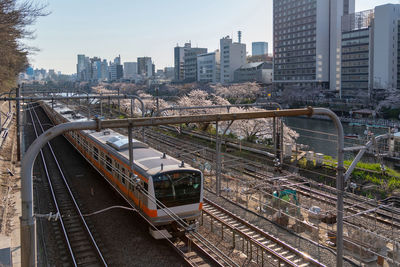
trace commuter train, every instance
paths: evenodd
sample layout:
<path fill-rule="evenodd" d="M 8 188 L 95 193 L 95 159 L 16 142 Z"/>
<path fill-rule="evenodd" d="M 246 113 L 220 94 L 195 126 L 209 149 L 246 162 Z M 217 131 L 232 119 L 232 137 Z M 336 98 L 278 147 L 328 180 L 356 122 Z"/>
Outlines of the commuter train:
<path fill-rule="evenodd" d="M 203 197 L 203 176 L 202 172 L 174 158 L 152 148 L 137 140 L 133 140 L 133 168 L 130 167 L 129 160 L 128 138 L 110 129 L 106 129 L 99 132 L 92 130 L 71 131 L 64 134 L 66 138 L 76 149 L 110 184 L 152 224 L 157 226 L 158 230 L 154 231 L 150 228 L 151 234 L 156 238 L 171 237 L 171 229 L 177 229 L 174 219 L 168 214 L 172 212 L 192 226 L 196 226 L 197 220 L 201 213 Z M 41 106 L 54 124 L 86 120 L 88 119 L 59 103 L 53 104 L 49 101 L 40 101 Z"/>

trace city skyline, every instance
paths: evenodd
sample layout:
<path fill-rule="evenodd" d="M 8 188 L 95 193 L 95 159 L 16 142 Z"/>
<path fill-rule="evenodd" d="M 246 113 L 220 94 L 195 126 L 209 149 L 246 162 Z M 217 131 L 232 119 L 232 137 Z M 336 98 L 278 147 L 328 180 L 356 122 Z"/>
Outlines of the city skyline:
<path fill-rule="evenodd" d="M 109 61 L 120 54 L 123 62 L 135 62 L 137 57 L 147 56 L 152 57 L 157 69 L 175 65 L 173 49 L 178 43 L 181 47 L 185 42 L 191 41 L 193 47 L 206 47 L 210 53 L 219 48 L 219 38 L 229 35 L 237 42 L 237 31 L 242 30 L 242 42 L 246 44 L 248 55 L 251 55 L 251 43 L 259 41 L 269 42 L 269 53 L 272 53 L 272 1 L 259 0 L 243 1 L 234 0 L 213 2 L 211 0 L 189 3 L 178 0 L 165 2 L 159 0 L 137 3 L 124 0 L 119 1 L 124 8 L 112 15 L 105 0 L 96 1 L 96 7 L 84 2 L 74 5 L 75 0 L 66 2 L 58 2 L 50 0 L 48 10 L 53 13 L 48 16 L 40 19 L 33 28 L 36 29 L 36 40 L 26 42 L 29 46 L 33 46 L 41 50 L 30 57 L 30 62 L 34 68 L 55 69 L 63 73 L 70 74 L 76 73 L 76 54 L 83 54 L 101 57 Z M 376 0 L 368 1 L 356 0 L 356 11 L 374 8 L 375 6 L 390 3 L 398 3 L 399 1 Z M 140 21 L 140 26 L 136 25 L 136 21 Z M 171 9 L 175 12 L 164 12 Z"/>

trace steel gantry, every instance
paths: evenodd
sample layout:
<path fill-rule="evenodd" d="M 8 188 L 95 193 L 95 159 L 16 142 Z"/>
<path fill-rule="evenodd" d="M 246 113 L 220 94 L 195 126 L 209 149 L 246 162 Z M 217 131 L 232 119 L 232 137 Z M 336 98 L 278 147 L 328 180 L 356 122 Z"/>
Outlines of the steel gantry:
<path fill-rule="evenodd" d="M 88 101 L 91 99 L 99 99 L 101 100 L 106 99 L 110 101 L 112 99 L 131 99 L 131 108 L 130 112 L 132 117 L 134 116 L 134 112 L 133 108 L 135 99 L 140 102 L 142 111 L 142 116 L 145 117 L 144 103 L 140 97 L 133 95 L 96 95 L 76 96 L 52 96 L 30 97 L 20 97 L 20 85 L 16 89 L 16 97 L 4 97 L 0 98 L 0 101 L 9 101 L 11 104 L 11 101 L 16 101 L 16 115 L 17 137 L 17 160 L 20 161 L 21 159 L 21 146 L 20 139 L 21 141 L 20 125 L 21 127 L 20 118 L 20 101 L 27 102 L 31 102 L 41 100 L 51 100 L 52 103 L 56 100 L 84 99 Z M 143 136 L 144 134 L 144 128 L 143 130 Z"/>
<path fill-rule="evenodd" d="M 282 110 L 282 106 L 276 102 L 257 103 L 249 104 L 241 104 L 219 105 L 199 106 L 179 107 L 170 107 L 159 110 L 158 97 L 157 98 L 157 110 L 156 114 L 159 116 L 166 113 L 168 111 L 179 111 L 209 109 L 226 109 L 229 114 L 230 109 L 237 107 L 242 107 L 246 108 L 257 107 L 261 108 L 270 107 L 277 108 L 277 110 Z M 215 139 L 216 147 L 216 159 L 215 163 L 216 183 L 216 194 L 220 197 L 221 183 L 221 150 L 222 138 L 226 133 L 233 121 L 232 120 L 224 130 L 221 136 L 219 134 L 219 125 L 216 121 L 216 135 Z M 275 158 L 278 158 L 278 148 L 277 143 L 279 140 L 279 157 L 280 163 L 283 163 L 283 145 L 284 127 L 282 118 L 280 121 L 280 133 L 278 136 L 276 117 L 273 117 L 273 133 L 274 155 Z"/>
<path fill-rule="evenodd" d="M 231 113 L 162 117 L 137 118 L 118 120 L 103 120 L 97 119 L 92 121 L 74 122 L 61 124 L 49 129 L 37 138 L 31 145 L 23 157 L 21 168 L 21 187 L 22 205 L 21 228 L 21 256 L 22 266 L 36 266 L 36 230 L 33 209 L 33 184 L 32 179 L 33 165 L 37 155 L 42 147 L 55 137 L 72 130 L 95 130 L 99 131 L 106 128 L 127 128 L 153 126 L 187 123 L 199 123 L 229 121 L 253 119 L 281 117 L 323 115 L 330 117 L 334 122 L 337 129 L 338 137 L 338 159 L 337 182 L 337 216 L 338 220 L 337 227 L 337 266 L 341 267 L 343 263 L 343 197 L 344 183 L 343 174 L 344 170 L 343 163 L 343 157 L 344 137 L 343 128 L 339 119 L 331 110 L 322 108 L 310 108 L 286 110 L 263 111 L 238 113 Z M 134 162 L 131 157 L 129 162 Z M 130 151 L 132 147 L 130 143 Z"/>

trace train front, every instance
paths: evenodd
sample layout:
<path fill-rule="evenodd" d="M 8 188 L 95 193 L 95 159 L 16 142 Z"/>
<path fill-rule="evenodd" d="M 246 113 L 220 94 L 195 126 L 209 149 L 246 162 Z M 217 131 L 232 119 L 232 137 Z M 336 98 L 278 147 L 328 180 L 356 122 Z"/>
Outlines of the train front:
<path fill-rule="evenodd" d="M 157 217 L 153 219 L 154 224 L 159 225 L 170 223 L 176 220 L 176 216 L 185 221 L 190 225 L 194 225 L 199 217 L 202 209 L 203 193 L 203 176 L 201 171 L 188 166 L 185 168 L 172 168 L 161 171 L 153 175 L 152 179 L 155 197 L 157 201 Z"/>

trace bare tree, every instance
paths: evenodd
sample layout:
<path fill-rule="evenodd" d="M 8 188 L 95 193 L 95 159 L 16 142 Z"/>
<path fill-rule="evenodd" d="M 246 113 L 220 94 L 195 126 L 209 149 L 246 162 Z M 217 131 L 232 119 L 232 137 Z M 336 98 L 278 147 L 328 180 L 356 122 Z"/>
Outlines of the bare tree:
<path fill-rule="evenodd" d="M 48 15 L 44 11 L 45 6 L 36 4 L 32 1 L 0 0 L 0 81 L 0 88 L 4 91 L 15 85 L 17 75 L 27 67 L 28 63 L 27 56 L 29 52 L 35 50 L 35 49 L 25 46 L 22 42 L 23 39 L 33 39 L 33 31 L 27 28 L 34 23 L 38 17 Z"/>

